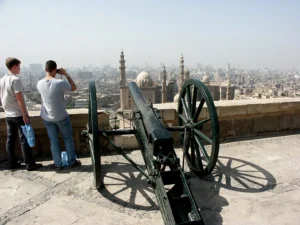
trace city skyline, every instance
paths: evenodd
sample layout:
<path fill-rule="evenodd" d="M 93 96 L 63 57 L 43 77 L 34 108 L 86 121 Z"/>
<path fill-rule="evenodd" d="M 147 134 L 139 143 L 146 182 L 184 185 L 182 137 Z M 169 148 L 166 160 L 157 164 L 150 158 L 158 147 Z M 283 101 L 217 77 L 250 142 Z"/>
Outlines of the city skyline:
<path fill-rule="evenodd" d="M 206 65 L 212 65 L 218 68 L 224 68 L 226 63 L 248 69 L 262 69 L 266 67 L 273 69 L 300 69 L 300 65 L 298 61 L 300 57 L 300 30 L 296 24 L 300 19 L 298 12 L 300 8 L 300 1 L 251 1 L 251 3 L 242 3 L 238 1 L 233 1 L 209 3 L 202 1 L 166 1 L 162 2 L 116 1 L 107 2 L 101 1 L 89 1 L 89 5 L 82 1 L 43 1 L 29 0 L 25 2 L 21 2 L 14 0 L 0 0 L 0 25 L 2 31 L 0 46 L 0 67 L 5 67 L 5 59 L 10 56 L 19 58 L 24 66 L 33 63 L 44 63 L 51 58 L 61 66 L 71 68 L 77 68 L 86 65 L 101 66 L 104 62 L 114 67 L 118 66 L 118 60 L 121 49 L 124 50 L 127 65 L 145 66 L 146 62 L 150 66 L 158 66 L 162 63 L 169 67 L 173 65 L 178 66 L 181 54 L 183 53 L 187 67 L 194 68 L 199 63 Z"/>

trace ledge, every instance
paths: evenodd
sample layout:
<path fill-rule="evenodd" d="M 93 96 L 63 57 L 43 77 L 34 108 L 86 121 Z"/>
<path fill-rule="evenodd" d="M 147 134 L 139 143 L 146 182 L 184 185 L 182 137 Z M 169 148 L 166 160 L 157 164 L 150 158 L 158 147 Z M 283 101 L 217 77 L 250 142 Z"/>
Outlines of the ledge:
<path fill-rule="evenodd" d="M 88 114 L 88 109 L 84 108 L 80 109 L 68 109 L 67 111 L 69 115 L 86 114 Z M 28 112 L 31 118 L 40 117 L 40 111 L 30 111 Z M 3 118 L 5 118 L 5 114 L 4 112 L 0 112 L 0 119 Z M 105 112 L 102 110 L 98 110 L 98 112 Z"/>
<path fill-rule="evenodd" d="M 83 153 L 88 153 L 89 151 L 87 143 L 86 138 L 81 135 L 82 130 L 86 129 L 86 126 L 88 122 L 88 109 L 71 109 L 66 111 L 69 113 L 72 124 L 73 132 L 73 136 L 75 144 L 75 149 L 78 154 Z M 36 145 L 33 149 L 33 154 L 43 156 L 50 156 L 50 143 L 45 126 L 39 112 L 35 111 L 30 111 L 29 113 L 32 127 L 33 127 L 35 132 L 36 138 Z M 5 150 L 7 132 L 4 113 L 0 113 L 0 160 L 7 159 L 7 154 Z M 109 115 L 102 110 L 98 110 L 98 121 L 99 125 L 105 129 L 109 128 Z M 17 156 L 21 156 L 20 146 L 17 142 L 16 147 Z M 107 146 L 107 141 L 101 139 L 101 146 Z M 60 139 L 61 148 L 64 149 L 64 145 L 61 136 Z"/>
<path fill-rule="evenodd" d="M 296 98 L 278 98 L 274 99 L 269 99 L 247 100 L 241 100 L 219 101 L 214 101 L 216 107 L 219 120 L 226 120 L 230 119 L 262 117 L 267 115 L 271 115 L 290 114 L 300 113 L 300 99 Z M 172 109 L 177 111 L 178 107 L 178 103 L 167 103 L 163 104 L 153 104 L 154 108 L 164 111 Z M 206 117 L 206 110 L 199 116 L 202 117 Z M 206 106 L 203 107 L 206 109 Z"/>
<path fill-rule="evenodd" d="M 276 99 L 241 100 L 219 101 L 215 101 L 220 127 L 221 140 L 245 138 L 243 137 L 249 137 L 258 136 L 270 133 L 274 134 L 284 131 L 292 132 L 300 130 L 300 99 L 294 98 L 280 98 Z M 88 146 L 85 138 L 80 135 L 81 131 L 86 128 L 88 120 L 88 109 L 67 109 L 73 125 L 73 134 L 75 142 L 76 151 L 78 154 L 88 152 Z M 33 150 L 35 154 L 40 153 L 41 155 L 50 154 L 50 145 L 46 130 L 40 116 L 40 112 L 29 112 L 31 119 L 31 123 L 35 131 L 37 138 L 37 143 Z M 178 119 L 177 111 L 178 103 L 166 103 L 164 104 L 154 104 L 153 107 L 159 110 L 164 123 L 170 126 L 176 126 Z M 6 134 L 5 114 L 0 111 L 0 160 L 7 157 L 5 150 Z M 138 145 L 134 137 L 126 136 L 120 136 L 115 138 L 115 142 L 119 143 L 121 147 L 126 148 L 137 149 Z M 99 127 L 106 130 L 109 126 L 109 115 L 102 110 L 98 110 L 98 117 Z M 206 117 L 206 106 L 199 117 Z M 101 139 L 101 147 L 107 146 L 108 143 Z M 175 141 L 178 141 L 178 133 L 174 132 L 173 135 Z M 17 151 L 20 156 L 20 149 Z M 17 143 L 16 148 L 20 147 Z M 61 141 L 62 147 L 63 142 Z"/>

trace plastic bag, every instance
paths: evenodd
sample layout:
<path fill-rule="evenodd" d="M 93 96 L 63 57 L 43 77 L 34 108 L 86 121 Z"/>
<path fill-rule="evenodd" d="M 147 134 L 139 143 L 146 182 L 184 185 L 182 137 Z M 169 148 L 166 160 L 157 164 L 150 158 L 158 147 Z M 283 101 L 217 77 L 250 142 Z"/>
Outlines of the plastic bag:
<path fill-rule="evenodd" d="M 68 157 L 66 151 L 62 151 L 61 153 L 61 157 L 62 165 L 63 167 L 67 167 L 68 165 Z"/>
<path fill-rule="evenodd" d="M 25 124 L 25 126 L 21 126 L 22 129 L 25 136 L 30 147 L 34 147 L 35 145 L 35 134 L 33 129 L 31 125 L 29 124 Z"/>

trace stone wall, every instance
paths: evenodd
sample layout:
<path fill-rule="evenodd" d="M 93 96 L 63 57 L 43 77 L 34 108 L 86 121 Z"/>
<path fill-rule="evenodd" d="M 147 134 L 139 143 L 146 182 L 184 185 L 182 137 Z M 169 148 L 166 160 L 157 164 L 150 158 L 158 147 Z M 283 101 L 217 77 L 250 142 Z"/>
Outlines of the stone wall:
<path fill-rule="evenodd" d="M 224 141 L 258 136 L 272 134 L 279 134 L 282 132 L 294 132 L 300 130 L 300 99 L 290 98 L 279 98 L 277 99 L 242 100 L 220 101 L 215 101 L 219 121 L 221 140 Z M 159 109 L 163 121 L 166 126 L 178 126 L 177 103 L 166 103 L 164 104 L 154 104 L 155 108 Z M 116 143 L 117 143 L 125 149 L 135 149 L 139 148 L 134 135 L 127 135 L 124 137 L 119 136 L 115 138 Z M 204 109 L 200 114 L 199 119 L 207 117 L 207 110 L 204 105 Z M 179 137 L 178 132 L 172 132 L 175 143 L 179 141 Z"/>
<path fill-rule="evenodd" d="M 88 118 L 88 109 L 72 109 L 68 111 L 72 122 L 73 130 L 73 135 L 77 154 L 88 153 L 88 146 L 85 137 L 81 135 L 82 130 L 86 129 Z M 36 144 L 33 150 L 33 155 L 44 156 L 50 156 L 50 144 L 45 127 L 42 120 L 39 115 L 39 112 L 29 112 L 31 124 L 34 129 L 36 137 Z M 5 117 L 4 113 L 0 113 L 0 161 L 7 158 L 7 154 L 5 150 L 6 140 L 6 128 Z M 109 116 L 105 112 L 98 110 L 98 118 L 99 126 L 106 129 L 109 127 Z M 21 156 L 21 152 L 20 147 L 19 140 L 17 140 L 16 147 L 17 156 Z M 63 143 L 61 136 L 60 137 L 60 141 L 62 149 L 64 148 Z"/>
<path fill-rule="evenodd" d="M 214 102 L 216 107 L 220 126 L 221 139 L 224 140 L 233 138 L 236 139 L 246 137 L 263 135 L 269 133 L 277 133 L 289 131 L 291 132 L 300 130 L 300 99 L 290 98 L 277 98 L 275 99 L 243 100 L 219 101 Z M 167 122 L 173 126 L 177 126 L 177 115 L 173 114 L 173 110 L 177 110 L 177 104 L 172 103 L 158 104 L 153 106 L 165 112 L 170 116 L 173 115 L 173 120 L 169 116 Z M 199 118 L 206 118 L 207 110 L 205 107 Z"/>
<path fill-rule="evenodd" d="M 300 130 L 300 99 L 290 98 L 277 99 L 243 100 L 219 101 L 215 102 L 219 119 L 221 138 L 223 140 L 235 139 L 262 135 L 270 133 L 291 132 Z M 68 111 L 70 115 L 73 127 L 73 132 L 77 154 L 88 153 L 86 139 L 80 135 L 81 131 L 85 129 L 88 119 L 87 109 L 73 109 Z M 34 154 L 45 155 L 49 155 L 50 151 L 50 145 L 46 130 L 38 112 L 30 112 L 32 126 L 34 127 L 36 135 L 36 145 L 33 149 Z M 166 103 L 164 104 L 156 104 L 153 106 L 159 110 L 164 122 L 168 126 L 176 126 L 178 118 L 177 113 L 177 104 L 173 103 Z M 8 157 L 5 151 L 6 131 L 6 127 L 4 113 L 0 113 L 0 161 Z M 124 136 L 116 136 L 114 141 L 122 147 L 127 149 L 135 149 L 139 148 L 133 135 L 128 135 Z M 109 115 L 102 111 L 98 111 L 99 127 L 106 129 L 109 127 Z M 206 117 L 206 108 L 201 114 L 200 118 Z M 174 133 L 173 136 L 175 141 L 178 141 L 178 134 Z M 20 155 L 19 143 L 16 144 L 18 155 Z M 107 143 L 102 142 L 102 146 L 106 146 Z M 63 148 L 63 142 L 61 144 Z"/>

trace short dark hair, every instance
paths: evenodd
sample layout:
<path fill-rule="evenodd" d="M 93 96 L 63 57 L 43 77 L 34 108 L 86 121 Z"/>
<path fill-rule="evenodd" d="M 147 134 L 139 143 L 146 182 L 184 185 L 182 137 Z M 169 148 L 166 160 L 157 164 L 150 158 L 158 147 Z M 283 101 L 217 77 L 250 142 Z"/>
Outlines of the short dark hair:
<path fill-rule="evenodd" d="M 13 69 L 11 68 L 16 65 L 17 66 L 22 62 L 16 58 L 10 57 L 6 59 L 6 66 L 9 70 Z"/>
<path fill-rule="evenodd" d="M 46 62 L 45 66 L 45 70 L 48 72 L 52 72 L 52 71 L 57 69 L 57 65 L 55 61 L 51 60 L 50 60 Z"/>

